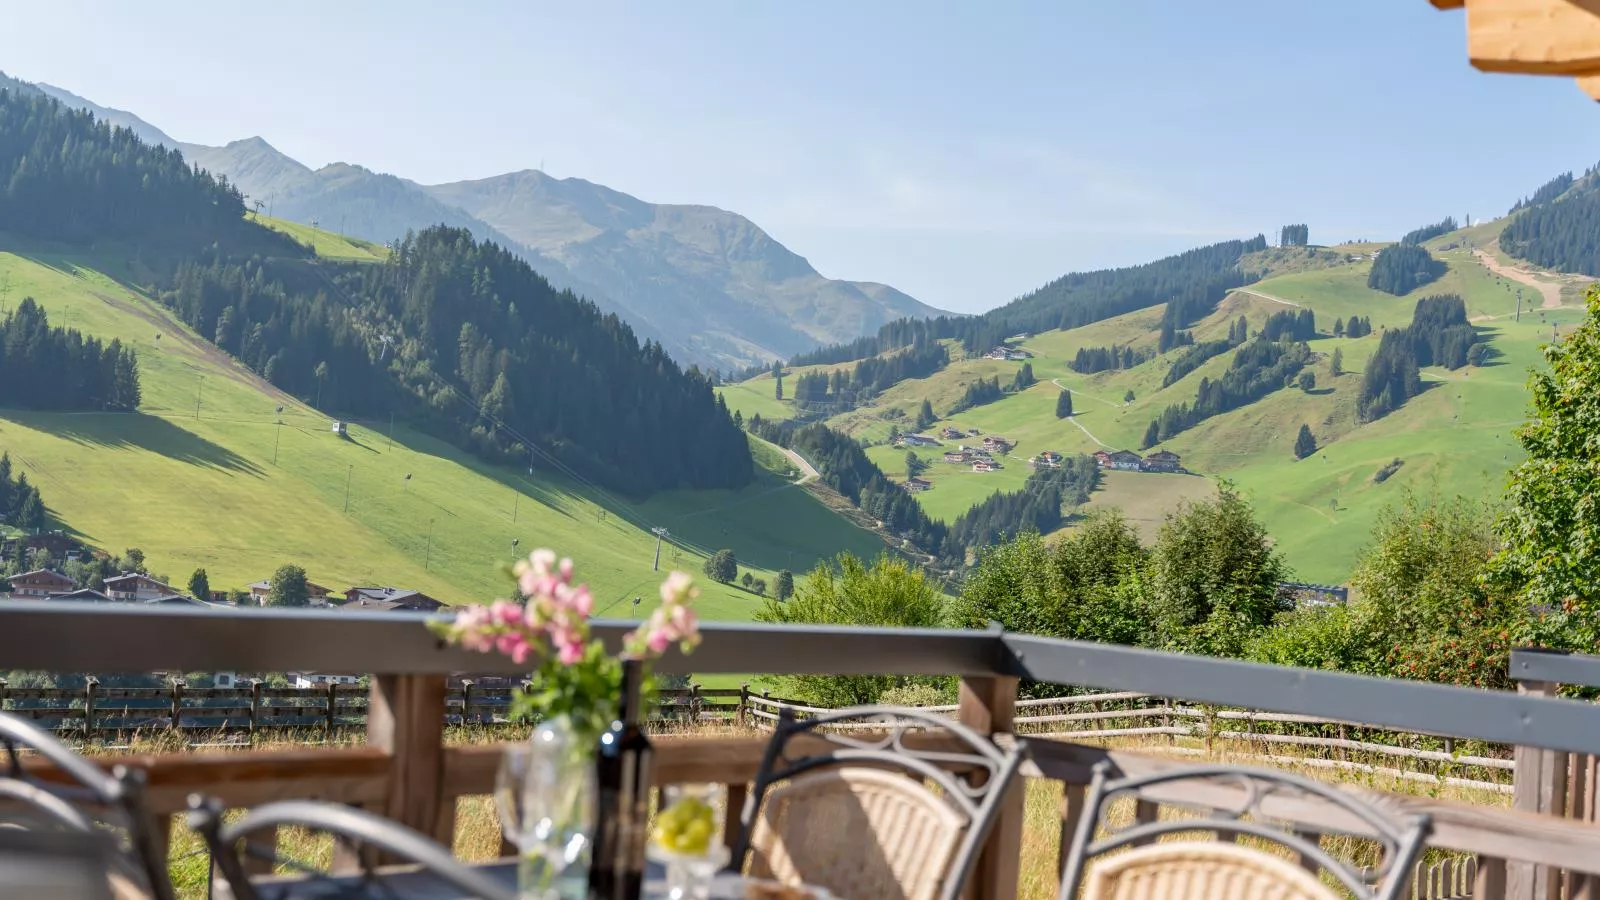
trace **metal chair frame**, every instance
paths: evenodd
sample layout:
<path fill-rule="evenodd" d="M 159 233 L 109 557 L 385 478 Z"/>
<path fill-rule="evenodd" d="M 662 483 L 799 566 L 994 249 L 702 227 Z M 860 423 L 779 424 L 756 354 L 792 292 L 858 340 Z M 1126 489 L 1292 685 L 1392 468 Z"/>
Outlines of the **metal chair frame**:
<path fill-rule="evenodd" d="M 174 900 L 175 894 L 169 878 L 163 842 L 159 840 L 150 814 L 145 810 L 143 800 L 145 780 L 143 771 L 119 765 L 113 766 L 109 773 L 70 749 L 49 732 L 20 717 L 0 711 L 0 745 L 4 746 L 8 769 L 0 779 L 0 796 L 26 804 L 66 831 L 94 831 L 96 821 L 78 807 L 97 806 L 115 811 L 119 820 L 113 823 L 127 830 L 129 851 L 116 855 L 116 863 L 141 879 L 156 900 Z M 28 748 L 69 777 L 76 786 L 47 782 L 30 775 L 22 764 L 18 746 Z"/>
<path fill-rule="evenodd" d="M 1023 754 L 1016 746 L 1004 749 L 960 723 L 918 709 L 884 706 L 870 706 L 847 709 L 798 721 L 789 709 L 782 709 L 741 815 L 738 834 L 732 846 L 732 869 L 741 869 L 751 851 L 751 842 L 765 795 L 774 784 L 819 768 L 855 765 L 895 769 L 937 785 L 944 799 L 967 818 L 965 832 L 940 885 L 940 900 L 957 900 L 1020 765 Z M 971 749 L 965 753 L 908 748 L 903 738 L 911 728 L 947 732 Z M 791 740 L 800 735 L 813 735 L 835 746 L 830 752 L 790 758 L 787 754 Z M 884 732 L 868 738 L 853 737 L 849 730 L 837 730 L 840 726 L 859 728 L 882 723 Z M 980 773 L 982 777 L 962 778 L 951 769 Z"/>
<path fill-rule="evenodd" d="M 1116 849 L 1150 843 L 1166 835 L 1204 831 L 1214 832 L 1219 840 L 1249 836 L 1272 842 L 1298 854 L 1302 863 L 1330 874 L 1355 897 L 1373 900 L 1396 900 L 1404 889 L 1412 865 L 1422 850 L 1432 825 L 1428 816 L 1392 817 L 1332 786 L 1283 771 L 1220 765 L 1187 767 L 1141 776 L 1115 777 L 1111 762 L 1097 763 L 1062 874 L 1059 900 L 1075 900 L 1090 861 Z M 1380 867 L 1358 870 L 1332 858 L 1315 842 L 1297 833 L 1263 824 L 1262 800 L 1287 794 L 1314 798 L 1334 804 L 1367 827 L 1359 834 L 1377 842 L 1384 852 Z M 1204 780 L 1241 787 L 1243 800 L 1230 808 L 1209 807 L 1210 818 L 1159 820 L 1117 829 L 1099 841 L 1093 839 L 1109 806 L 1123 796 L 1141 797 L 1144 789 L 1177 781 Z"/>
<path fill-rule="evenodd" d="M 448 848 L 417 832 L 371 812 L 339 804 L 311 801 L 282 801 L 251 809 L 229 825 L 224 823 L 222 804 L 194 795 L 190 799 L 189 825 L 202 835 L 212 855 L 214 865 L 227 883 L 235 900 L 262 900 L 262 894 L 244 871 L 238 845 L 245 841 L 247 853 L 255 849 L 246 839 L 254 833 L 283 826 L 297 826 L 328 833 L 362 850 L 370 849 L 414 863 L 468 896 L 488 900 L 516 900 L 517 894 L 490 879 L 486 874 L 456 860 Z M 371 853 L 357 852 L 362 862 L 362 891 L 382 884 L 384 875 L 373 866 Z M 257 856 L 276 862 L 281 860 L 272 852 L 255 852 Z M 339 878 L 308 870 L 309 876 L 321 880 Z M 292 885 L 285 885 L 285 896 L 292 896 Z"/>

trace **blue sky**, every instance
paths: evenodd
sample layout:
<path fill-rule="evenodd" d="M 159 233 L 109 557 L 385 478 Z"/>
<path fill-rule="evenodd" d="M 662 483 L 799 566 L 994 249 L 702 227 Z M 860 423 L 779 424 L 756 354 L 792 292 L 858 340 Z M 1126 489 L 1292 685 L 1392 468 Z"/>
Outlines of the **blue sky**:
<path fill-rule="evenodd" d="M 1600 110 L 1567 79 L 1480 75 L 1466 64 L 1463 13 L 1436 12 L 1425 0 L 1351 0 L 1339 4 L 1266 0 L 969 3 L 903 2 L 473 3 L 465 13 L 429 3 L 51 3 L 10 5 L 0 37 L 0 70 L 134 112 L 181 140 L 213 144 L 257 134 L 310 166 L 345 160 L 431 184 L 541 166 L 557 177 L 583 177 L 655 202 L 705 203 L 744 213 L 829 276 L 884 281 L 942 308 L 977 312 L 1069 271 L 1135 263 L 1204 243 L 1309 222 L 1313 242 L 1390 237 L 1445 215 L 1495 216 L 1554 174 L 1600 161 Z"/>

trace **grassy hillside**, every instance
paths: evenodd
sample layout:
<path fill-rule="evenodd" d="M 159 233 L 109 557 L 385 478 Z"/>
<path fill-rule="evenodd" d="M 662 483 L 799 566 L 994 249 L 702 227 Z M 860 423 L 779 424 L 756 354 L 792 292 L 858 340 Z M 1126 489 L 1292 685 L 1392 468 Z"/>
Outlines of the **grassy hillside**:
<path fill-rule="evenodd" d="M 1187 467 L 1212 479 L 1113 472 L 1089 506 L 1121 506 L 1147 536 L 1180 501 L 1210 494 L 1218 477 L 1232 481 L 1249 496 L 1299 576 L 1312 580 L 1343 581 L 1381 510 L 1407 490 L 1497 499 L 1507 470 L 1521 457 L 1511 432 L 1526 417 L 1526 373 L 1542 363 L 1540 347 L 1582 317 L 1576 282 L 1561 281 L 1562 308 L 1547 308 L 1537 283 L 1491 271 L 1478 251 L 1503 265 L 1506 260 L 1493 244 L 1502 222 L 1476 225 L 1429 241 L 1429 247 L 1449 268 L 1441 279 L 1401 298 L 1366 287 L 1372 257 L 1384 244 L 1265 251 L 1246 258 L 1244 265 L 1269 276 L 1228 296 L 1217 311 L 1191 328 L 1199 340 L 1224 336 L 1229 322 L 1242 315 L 1257 329 L 1270 314 L 1302 306 L 1315 310 L 1321 337 L 1312 341 L 1314 390 L 1280 389 L 1257 402 L 1206 421 L 1162 446 L 1182 455 Z M 1220 378 L 1235 354 L 1214 358 L 1169 387 L 1161 385 L 1176 353 L 1169 353 L 1129 370 L 1082 375 L 1066 367 L 1080 347 L 1121 344 L 1154 349 L 1162 308 L 1156 306 L 1069 331 L 1049 331 L 1026 340 L 1038 385 L 992 404 L 950 416 L 939 424 L 1000 434 L 1019 442 L 1004 471 L 982 474 L 940 461 L 944 448 L 920 448 L 933 489 L 919 496 L 929 514 L 948 521 L 996 490 L 1018 490 L 1029 472 L 1024 460 L 1040 451 L 1091 452 L 1100 447 L 1137 449 L 1146 427 L 1169 403 L 1192 402 L 1201 378 Z M 1377 347 L 1382 329 L 1408 325 L 1418 298 L 1441 293 L 1458 293 L 1494 358 L 1483 368 L 1423 370 L 1427 391 L 1381 421 L 1360 423 L 1355 412 L 1362 367 Z M 867 406 L 834 416 L 830 423 L 873 444 L 868 453 L 887 473 L 904 478 L 906 450 L 883 445 L 890 423 L 905 423 L 924 397 L 943 415 L 972 380 L 997 376 L 1006 384 L 1021 363 L 960 359 L 933 376 L 901 383 Z M 1363 339 L 1332 338 L 1332 323 L 1356 315 L 1370 317 L 1376 333 Z M 1304 461 L 1293 459 L 1293 441 L 1302 423 L 1310 426 L 1322 449 Z M 1076 416 L 1062 421 L 1053 416 L 1059 386 L 1073 390 Z M 1397 458 L 1404 462 L 1396 474 L 1381 484 L 1372 479 L 1379 468 Z M 1333 376 L 1329 359 L 1337 348 L 1342 354 L 1343 375 Z M 727 389 L 730 405 L 755 384 Z"/>
<path fill-rule="evenodd" d="M 375 262 L 384 260 L 388 254 L 387 248 L 377 243 L 317 228 L 304 224 L 257 214 L 251 214 L 254 220 L 267 227 L 288 235 L 302 245 L 312 249 L 319 257 L 340 262 Z"/>
<path fill-rule="evenodd" d="M 330 432 L 330 418 L 265 384 L 193 334 L 137 289 L 119 261 L 50 255 L 15 245 L 0 245 L 0 303 L 34 296 L 55 322 L 133 344 L 139 354 L 144 402 L 134 414 L 61 414 L 0 411 L 0 445 L 42 490 L 51 514 L 91 544 L 116 551 L 138 545 L 154 570 L 182 581 L 195 567 L 207 568 L 214 588 L 240 587 L 291 561 L 304 566 L 313 580 L 330 586 L 375 583 L 419 588 L 450 602 L 491 597 L 503 587 L 496 568 L 520 552 L 545 544 L 575 557 L 608 614 L 627 615 L 633 595 L 649 595 L 662 575 L 651 570 L 655 541 L 647 526 L 664 526 L 684 539 L 675 564 L 698 573 L 703 551 L 725 547 L 769 570 L 790 564 L 798 570 L 843 548 L 870 554 L 879 544 L 776 474 L 765 472 L 757 484 L 738 492 L 661 494 L 636 507 L 541 471 L 532 474 L 487 466 L 429 437 L 386 422 L 354 423 L 346 440 Z M 708 585 L 703 610 L 712 617 L 745 618 L 760 600 L 739 589 Z M 318 252 L 340 246 L 317 235 Z M 664 550 L 663 568 L 674 563 L 671 545 Z"/>

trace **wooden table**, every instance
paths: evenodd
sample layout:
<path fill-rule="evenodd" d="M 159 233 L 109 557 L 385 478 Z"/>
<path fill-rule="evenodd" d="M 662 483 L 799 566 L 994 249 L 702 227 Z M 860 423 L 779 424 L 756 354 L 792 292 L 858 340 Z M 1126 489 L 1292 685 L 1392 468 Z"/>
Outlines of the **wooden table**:
<path fill-rule="evenodd" d="M 365 897 L 379 900 L 471 900 L 435 876 L 414 866 L 394 866 L 380 869 L 378 878 L 370 882 L 358 875 L 316 879 L 285 877 L 255 880 L 261 900 L 360 900 Z M 483 864 L 476 867 L 510 890 L 515 892 L 517 867 L 516 860 L 507 859 Z M 645 900 L 665 900 L 667 895 L 663 868 L 652 862 L 648 867 L 644 895 Z M 225 886 L 219 880 L 213 896 L 220 900 L 232 900 Z M 714 890 L 712 897 L 742 897 L 742 893 L 727 893 Z M 576 891 L 569 891 L 568 896 L 580 895 L 582 891 L 579 886 Z M 737 888 L 737 878 L 730 887 Z"/>

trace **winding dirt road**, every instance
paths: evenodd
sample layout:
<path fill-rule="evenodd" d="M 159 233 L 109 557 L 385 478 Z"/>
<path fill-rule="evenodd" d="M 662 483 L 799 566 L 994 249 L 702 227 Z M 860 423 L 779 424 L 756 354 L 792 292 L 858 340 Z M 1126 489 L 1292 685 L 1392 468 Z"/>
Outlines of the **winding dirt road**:
<path fill-rule="evenodd" d="M 1542 309 L 1556 309 L 1562 307 L 1561 294 L 1562 284 L 1542 280 L 1528 270 L 1515 266 L 1502 264 L 1491 254 L 1480 248 L 1473 251 L 1480 263 L 1494 274 L 1534 288 L 1542 295 Z"/>

